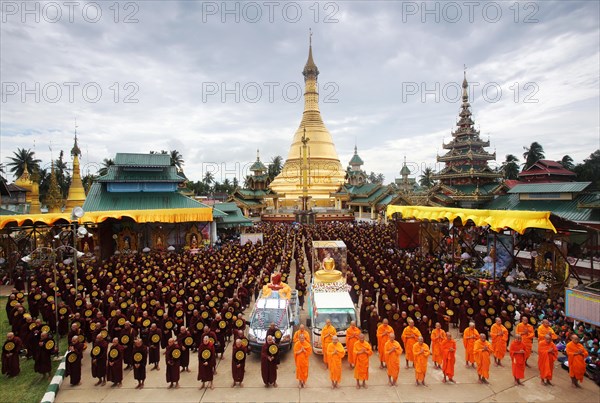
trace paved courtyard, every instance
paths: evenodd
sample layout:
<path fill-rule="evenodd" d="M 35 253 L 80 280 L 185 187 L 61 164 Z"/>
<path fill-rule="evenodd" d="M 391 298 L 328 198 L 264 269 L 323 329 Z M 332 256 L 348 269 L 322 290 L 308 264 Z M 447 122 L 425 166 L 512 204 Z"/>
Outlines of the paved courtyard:
<path fill-rule="evenodd" d="M 197 375 L 198 362 L 197 353 L 191 356 L 190 373 L 182 373 L 179 389 L 168 389 L 165 377 L 165 364 L 162 356 L 160 371 L 147 371 L 146 387 L 137 391 L 132 371 L 125 371 L 123 385 L 112 389 L 109 382 L 105 387 L 94 387 L 95 380 L 91 378 L 89 348 L 84 354 L 82 386 L 71 387 L 67 377 L 57 396 L 57 402 L 65 403 L 88 402 L 310 402 L 519 402 L 600 402 L 600 388 L 586 378 L 580 390 L 572 388 L 568 373 L 557 364 L 554 373 L 554 387 L 541 385 L 536 366 L 537 354 L 533 354 L 529 361 L 533 368 L 527 368 L 524 386 L 514 386 L 508 355 L 504 360 L 504 367 L 492 367 L 490 371 L 490 385 L 482 385 L 477 382 L 476 370 L 465 368 L 462 340 L 457 339 L 458 350 L 455 379 L 458 384 L 443 384 L 441 370 L 435 370 L 430 362 L 426 378 L 427 387 L 415 386 L 413 369 L 405 369 L 402 365 L 397 387 L 388 386 L 385 370 L 379 369 L 379 362 L 376 353 L 371 357 L 369 373 L 368 389 L 356 389 L 351 370 L 345 359 L 340 388 L 332 391 L 327 371 L 322 361 L 322 356 L 313 355 L 310 364 L 309 377 L 306 388 L 300 390 L 297 386 L 293 356 L 290 352 L 283 354 L 278 372 L 278 388 L 264 388 L 261 377 L 259 357 L 255 354 L 247 358 L 245 379 L 242 387 L 231 388 L 231 344 L 227 347 L 224 359 L 219 361 L 212 390 L 200 390 Z"/>

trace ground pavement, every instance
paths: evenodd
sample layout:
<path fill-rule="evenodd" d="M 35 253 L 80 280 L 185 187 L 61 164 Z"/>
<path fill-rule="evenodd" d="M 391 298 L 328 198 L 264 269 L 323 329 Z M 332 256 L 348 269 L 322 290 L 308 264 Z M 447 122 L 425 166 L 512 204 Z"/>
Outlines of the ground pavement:
<path fill-rule="evenodd" d="M 332 390 L 328 373 L 322 361 L 322 356 L 313 354 L 310 361 L 309 376 L 306 387 L 299 390 L 295 376 L 295 367 L 292 352 L 283 353 L 278 372 L 278 388 L 264 388 L 260 372 L 260 357 L 254 353 L 246 359 L 246 371 L 243 387 L 231 388 L 231 343 L 226 347 L 224 359 L 219 361 L 214 381 L 214 389 L 199 390 L 201 383 L 197 381 L 198 355 L 192 353 L 190 360 L 190 373 L 181 373 L 180 388 L 169 390 L 165 378 L 165 356 L 161 356 L 160 371 L 151 371 L 149 365 L 144 389 L 136 391 L 132 371 L 125 371 L 122 387 L 111 388 L 109 383 L 103 387 L 94 387 L 96 380 L 91 378 L 89 348 L 84 354 L 81 386 L 71 387 L 67 377 L 57 396 L 56 402 L 142 402 L 146 403 L 161 402 L 367 402 L 417 402 L 421 401 L 442 402 L 595 402 L 600 402 L 600 388 L 586 378 L 580 390 L 572 388 L 568 373 L 556 365 L 553 379 L 554 387 L 541 385 L 536 366 L 537 354 L 533 354 L 530 359 L 531 368 L 527 368 L 524 386 L 514 386 L 508 355 L 503 361 L 504 367 L 496 367 L 491 364 L 489 385 L 479 384 L 476 369 L 465 368 L 462 339 L 457 339 L 458 348 L 455 378 L 456 384 L 442 383 L 442 372 L 433 368 L 430 358 L 426 379 L 427 387 L 415 386 L 414 369 L 404 369 L 404 356 L 397 387 L 389 387 L 385 370 L 380 369 L 377 352 L 370 359 L 368 389 L 356 389 L 352 371 L 345 358 L 340 389 Z M 457 330 L 451 330 L 457 338 Z M 307 316 L 304 310 L 301 316 Z"/>

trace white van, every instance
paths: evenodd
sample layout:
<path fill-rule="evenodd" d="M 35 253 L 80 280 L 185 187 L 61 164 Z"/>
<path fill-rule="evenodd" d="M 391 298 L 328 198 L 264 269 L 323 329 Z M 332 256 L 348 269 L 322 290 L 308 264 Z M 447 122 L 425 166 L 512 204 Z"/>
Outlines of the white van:
<path fill-rule="evenodd" d="M 307 327 L 311 329 L 312 335 L 313 351 L 317 354 L 323 354 L 321 339 L 321 331 L 325 324 L 328 318 L 336 330 L 339 340 L 346 349 L 346 331 L 352 321 L 357 321 L 357 313 L 353 302 L 348 292 L 313 292 L 311 287 L 308 301 L 309 317 L 307 320 Z"/>
<path fill-rule="evenodd" d="M 279 298 L 279 294 L 275 292 L 268 297 L 263 297 L 262 290 L 257 300 L 251 314 L 249 324 L 248 339 L 250 347 L 253 352 L 260 352 L 266 340 L 266 334 L 270 324 L 274 323 L 281 332 L 281 338 L 278 346 L 284 351 L 289 351 L 292 347 L 292 339 L 295 327 L 299 323 L 298 300 L 297 290 L 293 290 L 290 299 Z"/>

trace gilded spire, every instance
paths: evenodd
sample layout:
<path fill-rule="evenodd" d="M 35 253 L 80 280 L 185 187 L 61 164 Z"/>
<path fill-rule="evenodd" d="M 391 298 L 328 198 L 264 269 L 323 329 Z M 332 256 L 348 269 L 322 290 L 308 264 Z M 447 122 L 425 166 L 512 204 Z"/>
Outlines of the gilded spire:
<path fill-rule="evenodd" d="M 310 76 L 314 76 L 315 81 L 319 73 L 319 70 L 314 62 L 312 54 L 312 32 L 309 28 L 309 52 L 307 61 L 303 71 L 303 74 L 306 81 Z"/>
<path fill-rule="evenodd" d="M 78 148 L 77 135 L 77 124 L 75 119 L 75 124 L 74 141 L 74 145 L 72 149 L 71 150 L 71 155 L 74 156 L 81 156 L 81 151 L 79 147 Z"/>
<path fill-rule="evenodd" d="M 466 76 L 466 64 L 464 67 L 464 77 L 462 85 L 463 91 L 462 97 L 463 101 L 463 104 L 467 103 L 468 105 L 468 94 L 467 87 L 468 89 L 468 84 Z"/>
<path fill-rule="evenodd" d="M 79 157 L 81 153 L 77 140 L 77 125 L 75 121 L 75 126 L 74 145 L 71 151 L 71 155 L 73 156 L 73 163 L 72 178 L 65 207 L 68 211 L 77 206 L 81 207 L 85 201 L 86 197 L 80 173 Z"/>

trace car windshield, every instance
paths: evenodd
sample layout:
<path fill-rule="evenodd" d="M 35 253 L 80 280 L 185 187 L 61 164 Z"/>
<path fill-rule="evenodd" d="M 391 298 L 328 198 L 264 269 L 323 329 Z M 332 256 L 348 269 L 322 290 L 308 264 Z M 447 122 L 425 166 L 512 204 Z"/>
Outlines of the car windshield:
<path fill-rule="evenodd" d="M 257 309 L 254 314 L 251 320 L 251 327 L 257 329 L 268 329 L 271 323 L 275 323 L 276 327 L 283 329 L 288 327 L 288 322 L 287 313 L 286 309 Z"/>
<path fill-rule="evenodd" d="M 322 329 L 325 325 L 327 319 L 330 319 L 333 326 L 337 331 L 345 330 L 349 327 L 351 322 L 356 320 L 356 315 L 354 309 L 344 309 L 340 310 L 320 310 L 317 317 L 315 319 L 315 325 L 318 329 Z"/>

